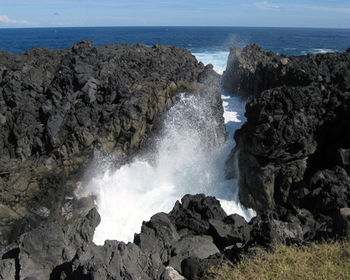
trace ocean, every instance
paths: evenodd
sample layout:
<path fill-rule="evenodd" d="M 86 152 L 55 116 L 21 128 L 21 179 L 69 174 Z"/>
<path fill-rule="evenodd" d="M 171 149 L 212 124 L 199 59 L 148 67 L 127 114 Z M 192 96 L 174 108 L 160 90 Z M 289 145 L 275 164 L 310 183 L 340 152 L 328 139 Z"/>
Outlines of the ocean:
<path fill-rule="evenodd" d="M 239 27 L 83 27 L 70 28 L 22 28 L 0 29 L 0 51 L 6 51 L 16 54 L 22 53 L 36 47 L 46 47 L 52 49 L 62 49 L 67 48 L 82 40 L 94 40 L 96 47 L 112 43 L 120 44 L 125 43 L 133 44 L 141 42 L 149 46 L 156 44 L 173 45 L 189 49 L 201 60 L 206 63 L 212 63 L 217 68 L 218 72 L 222 72 L 225 66 L 230 45 L 236 45 L 242 47 L 248 44 L 257 43 L 265 50 L 288 55 L 302 55 L 308 53 L 317 53 L 343 51 L 350 47 L 350 29 L 298 28 Z"/>
<path fill-rule="evenodd" d="M 245 121 L 244 113 L 245 103 L 237 98 L 222 93 L 225 122 L 230 133 L 226 143 L 214 147 L 207 144 L 208 136 L 215 137 L 216 128 L 210 125 L 198 127 L 182 116 L 191 114 L 205 122 L 211 114 L 205 100 L 192 96 L 184 96 L 166 113 L 163 137 L 158 140 L 157 150 L 150 156 L 152 163 L 146 157 L 136 158 L 130 163 L 117 170 L 111 170 L 103 164 L 100 170 L 94 170 L 87 183 L 80 182 L 77 187 L 77 196 L 95 195 L 97 208 L 101 216 L 101 224 L 96 228 L 94 240 L 95 244 L 103 244 L 106 239 L 115 239 L 127 242 L 133 240 L 134 233 L 139 232 L 143 220 L 149 220 L 152 215 L 158 212 L 169 212 L 176 201 L 186 194 L 203 193 L 217 197 L 228 214 L 238 213 L 249 221 L 255 214 L 254 209 L 245 209 L 239 202 L 237 180 L 226 180 L 224 172 L 226 159 L 234 145 L 233 134 Z M 241 47 L 251 43 L 258 43 L 264 50 L 289 55 L 302 55 L 308 53 L 319 53 L 343 51 L 350 47 L 350 29 L 267 28 L 225 27 L 93 27 L 89 28 L 68 28 L 0 29 L 0 50 L 19 54 L 36 47 L 46 47 L 52 49 L 60 49 L 67 48 L 82 40 L 94 40 L 96 47 L 112 43 L 132 43 L 141 42 L 149 46 L 156 44 L 173 45 L 189 49 L 201 61 L 206 64 L 211 63 L 219 74 L 225 70 L 230 45 L 237 45 Z M 89 177 L 89 169 L 85 177 Z"/>

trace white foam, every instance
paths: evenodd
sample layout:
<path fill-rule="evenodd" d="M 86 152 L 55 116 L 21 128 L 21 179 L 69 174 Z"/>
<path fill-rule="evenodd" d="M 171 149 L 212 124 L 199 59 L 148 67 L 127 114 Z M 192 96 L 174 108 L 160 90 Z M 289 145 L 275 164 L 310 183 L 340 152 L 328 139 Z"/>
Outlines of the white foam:
<path fill-rule="evenodd" d="M 134 233 L 139 232 L 143 221 L 149 220 L 151 216 L 158 212 L 169 212 L 176 201 L 180 199 L 186 194 L 193 194 L 202 193 L 215 196 L 220 200 L 224 209 L 228 214 L 237 213 L 249 220 L 254 216 L 254 212 L 245 209 L 238 201 L 237 181 L 224 179 L 224 167 L 226 158 L 232 148 L 232 140 L 224 143 L 217 133 L 217 125 L 211 117 L 213 113 L 210 107 L 202 97 L 192 95 L 188 97 L 183 96 L 179 102 L 169 110 L 166 117 L 164 131 L 157 143 L 158 150 L 155 155 L 150 155 L 151 161 L 143 159 L 137 159 L 115 171 L 106 171 L 91 180 L 84 188 L 87 194 L 93 194 L 97 197 L 96 202 L 102 221 L 95 231 L 94 242 L 102 245 L 106 239 L 115 239 L 127 242 L 133 240 Z M 225 96 L 226 119 L 227 123 L 239 121 L 240 114 L 228 111 L 236 106 L 232 103 L 235 99 Z"/>
<path fill-rule="evenodd" d="M 101 216 L 101 223 L 95 230 L 94 240 L 96 244 L 102 245 L 106 239 L 111 239 L 125 241 L 133 241 L 134 233 L 140 232 L 142 222 L 149 220 L 156 212 L 169 212 L 177 201 L 187 194 L 203 193 L 217 197 L 227 214 L 237 213 L 243 216 L 246 220 L 250 220 L 256 213 L 252 210 L 247 210 L 239 203 L 237 181 L 224 179 L 225 162 L 234 145 L 233 136 L 234 131 L 241 126 L 244 120 L 244 110 L 245 104 L 237 98 L 227 95 L 223 95 L 224 115 L 226 125 L 231 133 L 225 143 L 217 133 L 217 125 L 213 119 L 211 108 L 205 99 L 198 96 L 187 96 L 183 95 L 180 101 L 168 111 L 165 120 L 165 126 L 162 134 L 156 141 L 157 151 L 143 158 L 139 158 L 115 171 L 107 170 L 101 170 L 99 175 L 91 179 L 87 185 L 82 187 L 85 195 L 95 195 L 97 208 Z M 220 51 L 212 53 L 196 53 L 196 58 L 206 64 L 211 62 L 218 73 L 222 73 L 226 66 L 227 57 L 229 53 Z"/>
<path fill-rule="evenodd" d="M 217 51 L 215 52 L 194 52 L 193 54 L 196 56 L 197 60 L 202 62 L 206 65 L 207 64 L 213 64 L 214 68 L 214 69 L 217 73 L 222 74 L 226 68 L 226 65 L 229 53 L 228 51 Z"/>
<path fill-rule="evenodd" d="M 320 48 L 312 48 L 314 49 L 310 49 L 305 51 L 300 52 L 304 55 L 305 55 L 309 53 L 318 54 L 322 54 L 335 52 L 338 50 L 334 49 Z"/>

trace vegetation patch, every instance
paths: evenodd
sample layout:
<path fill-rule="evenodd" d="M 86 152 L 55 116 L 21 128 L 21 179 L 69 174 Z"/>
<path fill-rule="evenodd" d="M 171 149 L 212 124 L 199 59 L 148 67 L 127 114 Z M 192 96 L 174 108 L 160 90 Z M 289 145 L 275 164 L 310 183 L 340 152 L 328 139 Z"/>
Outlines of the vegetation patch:
<path fill-rule="evenodd" d="M 254 257 L 243 257 L 241 261 L 233 266 L 231 263 L 224 263 L 218 267 L 214 267 L 210 271 L 208 279 L 223 280 L 244 279 L 278 279 L 289 280 L 302 279 L 306 280 L 321 279 L 350 279 L 350 240 L 345 241 L 329 242 L 318 244 L 314 243 L 308 246 L 297 246 L 275 245 L 273 251 L 269 252 L 262 250 L 257 253 Z"/>

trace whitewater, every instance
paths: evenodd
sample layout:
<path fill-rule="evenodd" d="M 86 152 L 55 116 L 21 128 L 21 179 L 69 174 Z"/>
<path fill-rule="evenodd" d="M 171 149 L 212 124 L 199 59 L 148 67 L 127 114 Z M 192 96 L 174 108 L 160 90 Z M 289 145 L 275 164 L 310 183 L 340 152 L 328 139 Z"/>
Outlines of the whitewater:
<path fill-rule="evenodd" d="M 107 240 L 133 241 L 134 234 L 140 232 L 143 221 L 147 221 L 155 214 L 159 212 L 169 212 L 177 200 L 181 199 L 185 194 L 195 194 L 202 193 L 218 198 L 223 208 L 227 214 L 237 213 L 249 221 L 256 213 L 251 209 L 246 209 L 240 204 L 238 196 L 238 183 L 236 179 L 225 180 L 225 162 L 234 145 L 233 134 L 244 122 L 244 110 L 245 104 L 237 98 L 222 94 L 225 123 L 229 131 L 229 136 L 225 142 L 217 134 L 217 128 L 211 117 L 213 113 L 203 97 L 196 95 L 187 95 L 183 93 L 178 102 L 171 107 L 165 116 L 163 129 L 159 136 L 154 139 L 156 151 L 138 158 L 116 170 L 105 168 L 93 174 L 99 174 L 90 179 L 87 184 L 80 187 L 85 195 L 92 195 L 96 198 L 95 202 L 101 217 L 101 224 L 95 229 L 94 243 L 101 245 Z M 228 52 L 204 53 L 195 53 L 196 58 L 205 64 L 212 63 L 216 71 L 221 74 L 226 66 Z"/>

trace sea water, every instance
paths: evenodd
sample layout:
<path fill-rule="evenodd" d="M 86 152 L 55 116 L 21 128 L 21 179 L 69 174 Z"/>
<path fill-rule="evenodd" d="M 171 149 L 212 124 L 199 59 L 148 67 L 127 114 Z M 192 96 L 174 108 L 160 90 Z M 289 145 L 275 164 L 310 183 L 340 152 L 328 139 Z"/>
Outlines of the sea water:
<path fill-rule="evenodd" d="M 82 40 L 93 40 L 97 46 L 113 43 L 125 43 L 133 44 L 141 42 L 149 46 L 157 44 L 177 46 L 189 49 L 195 53 L 201 53 L 214 54 L 222 52 L 228 52 L 230 46 L 235 45 L 242 47 L 248 44 L 257 43 L 265 50 L 288 55 L 299 55 L 311 52 L 316 53 L 331 51 L 344 51 L 350 47 L 350 29 L 304 28 L 279 28 L 257 27 L 75 27 L 67 28 L 0 28 L 0 51 L 8 51 L 17 54 L 22 53 L 35 47 L 44 47 L 52 49 L 60 49 L 67 48 Z"/>

